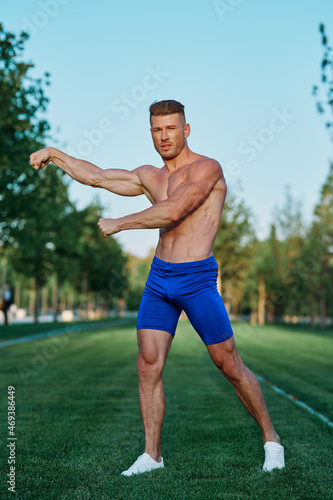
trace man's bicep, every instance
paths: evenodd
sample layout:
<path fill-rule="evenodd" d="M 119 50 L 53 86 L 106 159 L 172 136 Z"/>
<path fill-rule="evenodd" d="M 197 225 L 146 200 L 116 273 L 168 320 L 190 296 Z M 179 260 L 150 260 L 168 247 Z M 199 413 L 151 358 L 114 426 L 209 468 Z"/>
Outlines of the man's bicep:
<path fill-rule="evenodd" d="M 139 176 L 138 169 L 131 171 L 120 169 L 107 169 L 97 172 L 94 176 L 93 187 L 99 187 L 120 195 L 127 196 L 135 196 L 144 194 L 144 190 Z"/>
<path fill-rule="evenodd" d="M 206 181 L 197 182 L 189 181 L 190 180 L 182 182 L 174 192 L 171 197 L 168 198 L 169 202 L 173 204 L 174 208 L 173 210 L 175 215 L 178 220 L 182 218 L 191 213 L 201 206 L 209 196 L 211 192 L 213 187 L 211 183 Z"/>

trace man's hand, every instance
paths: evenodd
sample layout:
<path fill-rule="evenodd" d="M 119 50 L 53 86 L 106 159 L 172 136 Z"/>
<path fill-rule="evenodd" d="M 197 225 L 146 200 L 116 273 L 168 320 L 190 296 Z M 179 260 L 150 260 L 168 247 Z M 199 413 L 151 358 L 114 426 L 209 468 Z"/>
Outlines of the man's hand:
<path fill-rule="evenodd" d="M 100 231 L 104 238 L 105 238 L 111 235 L 111 234 L 115 234 L 119 232 L 120 230 L 117 225 L 117 219 L 109 219 L 101 218 L 100 220 L 99 218 L 98 226 Z"/>
<path fill-rule="evenodd" d="M 51 156 L 50 149 L 48 148 L 44 148 L 30 155 L 30 164 L 36 169 L 43 169 L 51 160 Z"/>

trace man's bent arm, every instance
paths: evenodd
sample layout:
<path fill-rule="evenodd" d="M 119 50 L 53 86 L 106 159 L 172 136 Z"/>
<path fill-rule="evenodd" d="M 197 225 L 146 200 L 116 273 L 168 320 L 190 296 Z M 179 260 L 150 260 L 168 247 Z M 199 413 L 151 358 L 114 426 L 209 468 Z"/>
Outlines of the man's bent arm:
<path fill-rule="evenodd" d="M 51 161 L 74 179 L 83 184 L 107 189 L 117 194 L 128 196 L 136 196 L 144 193 L 143 187 L 136 171 L 131 172 L 126 170 L 118 169 L 110 169 L 104 170 L 93 164 L 84 160 L 74 158 L 55 148 L 51 147 L 37 151 L 30 156 L 30 162 L 35 168 L 40 169 L 44 168 Z"/>
<path fill-rule="evenodd" d="M 209 165 L 199 169 L 186 181 L 182 182 L 174 192 L 170 198 L 164 200 L 141 212 L 129 215 L 116 219 L 100 219 L 98 225 L 103 236 L 105 237 L 123 230 L 134 229 L 149 229 L 165 227 L 181 221 L 187 216 L 201 206 L 208 197 L 214 186 L 219 179 L 223 178 L 222 170 L 220 166 L 217 162 L 209 160 Z"/>

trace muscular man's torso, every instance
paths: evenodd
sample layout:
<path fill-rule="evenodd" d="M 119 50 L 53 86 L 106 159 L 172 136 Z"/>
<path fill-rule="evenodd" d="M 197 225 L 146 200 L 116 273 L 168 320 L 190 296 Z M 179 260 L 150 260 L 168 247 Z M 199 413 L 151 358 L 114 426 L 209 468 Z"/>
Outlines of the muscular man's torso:
<path fill-rule="evenodd" d="M 156 252 L 157 257 L 168 262 L 190 262 L 204 259 L 212 256 L 212 248 L 219 225 L 226 193 L 226 184 L 221 169 L 221 177 L 216 183 L 207 199 L 194 211 L 181 221 L 160 229 L 160 234 Z M 196 168 L 199 161 L 204 169 L 206 157 L 193 153 L 193 162 L 170 173 L 165 166 L 161 169 L 151 166 L 143 167 L 140 177 L 145 188 L 145 193 L 152 204 L 169 198 L 180 184 L 188 179 L 191 167 L 196 163 Z"/>

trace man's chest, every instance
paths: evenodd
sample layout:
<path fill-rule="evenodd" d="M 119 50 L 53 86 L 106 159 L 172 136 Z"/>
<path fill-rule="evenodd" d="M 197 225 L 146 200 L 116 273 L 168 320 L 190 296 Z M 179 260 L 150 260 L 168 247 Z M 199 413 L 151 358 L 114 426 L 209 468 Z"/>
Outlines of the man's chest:
<path fill-rule="evenodd" d="M 187 177 L 186 175 L 187 171 L 186 169 L 181 169 L 181 170 L 170 174 L 162 171 L 157 173 L 157 174 L 153 181 L 149 190 L 153 197 L 155 203 L 166 199 L 171 197 L 179 186 L 181 184 L 186 181 Z"/>

